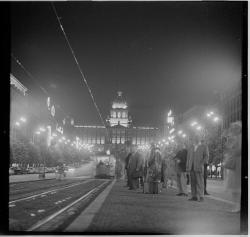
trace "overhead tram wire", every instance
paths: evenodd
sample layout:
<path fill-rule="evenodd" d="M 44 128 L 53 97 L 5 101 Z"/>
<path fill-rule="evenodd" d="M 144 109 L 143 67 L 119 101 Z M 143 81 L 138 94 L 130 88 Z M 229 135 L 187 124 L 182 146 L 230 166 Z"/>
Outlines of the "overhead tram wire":
<path fill-rule="evenodd" d="M 67 36 L 60 19 L 58 15 L 55 7 L 52 1 L 51 3 L 52 7 L 54 11 L 59 24 L 65 38 L 69 47 L 73 57 L 79 70 L 85 84 L 91 97 L 98 114 L 104 127 L 106 128 L 106 125 L 99 109 L 99 107 L 98 107 L 93 94 L 91 89 L 90 86 L 89 86 L 85 76 L 84 75 L 76 57 L 76 56 L 72 47 Z"/>
<path fill-rule="evenodd" d="M 50 97 L 50 95 L 47 90 L 40 85 L 34 77 L 23 65 L 18 58 L 14 56 L 12 52 L 11 55 L 11 56 L 15 61 L 26 73 L 35 83 L 42 91 L 45 95 L 46 94 L 47 97 Z M 58 107 L 56 108 L 58 108 L 63 112 L 65 117 L 73 117 L 71 116 L 70 116 L 62 109 L 60 105 L 56 104 L 54 105 Z"/>
<path fill-rule="evenodd" d="M 27 70 L 17 58 L 11 53 L 11 56 L 16 62 L 29 76 L 37 85 L 48 97 L 49 93 L 41 86 L 40 86 L 34 78 L 32 74 Z"/>

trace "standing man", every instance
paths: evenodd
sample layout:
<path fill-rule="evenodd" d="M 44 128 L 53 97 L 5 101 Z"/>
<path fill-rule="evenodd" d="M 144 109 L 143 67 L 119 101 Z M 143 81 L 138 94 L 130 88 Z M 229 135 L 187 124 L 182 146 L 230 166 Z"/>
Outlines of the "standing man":
<path fill-rule="evenodd" d="M 129 171 L 129 164 L 132 153 L 131 145 L 130 147 L 128 144 L 127 150 L 128 154 L 125 159 L 125 167 L 127 178 L 127 186 L 130 187 L 130 184 L 131 180 L 129 174 L 130 176 Z"/>
<path fill-rule="evenodd" d="M 178 192 L 177 196 L 188 196 L 187 191 L 186 171 L 187 154 L 187 150 L 184 144 L 179 144 L 178 147 L 178 151 L 174 159 L 176 160 L 177 166 L 177 185 L 179 193 Z"/>
<path fill-rule="evenodd" d="M 128 172 L 128 181 L 129 189 L 132 190 L 136 190 L 139 186 L 139 176 L 137 176 L 138 172 L 137 171 L 137 165 L 138 159 L 137 150 L 135 146 L 131 146 L 131 151 L 127 168 Z"/>
<path fill-rule="evenodd" d="M 188 150 L 187 161 L 187 166 L 186 168 L 187 172 L 190 172 L 191 184 L 191 191 L 192 197 L 187 200 L 194 201 L 200 201 L 200 202 L 204 201 L 204 164 L 207 163 L 208 159 L 208 150 L 206 145 L 199 142 L 199 137 L 194 137 L 196 138 L 191 138 L 191 144 Z"/>
<path fill-rule="evenodd" d="M 210 195 L 207 191 L 206 186 L 207 188 L 207 172 L 208 162 L 208 158 L 206 162 L 204 165 L 204 195 Z M 207 150 L 208 148 L 205 144 L 205 142 L 202 138 L 201 143 L 202 144 L 206 146 Z M 209 154 L 208 150 L 207 152 L 207 154 Z"/>

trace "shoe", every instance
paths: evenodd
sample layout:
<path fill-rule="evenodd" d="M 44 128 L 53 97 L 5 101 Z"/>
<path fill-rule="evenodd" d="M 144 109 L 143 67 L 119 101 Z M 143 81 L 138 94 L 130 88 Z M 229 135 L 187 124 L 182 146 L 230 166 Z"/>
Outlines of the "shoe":
<path fill-rule="evenodd" d="M 187 200 L 189 201 L 198 201 L 197 197 L 193 197 L 189 199 Z"/>
<path fill-rule="evenodd" d="M 205 192 L 204 191 L 204 195 L 211 195 L 209 193 Z"/>
<path fill-rule="evenodd" d="M 204 198 L 202 197 L 199 197 L 201 198 L 197 201 L 201 202 L 204 202 Z"/>
<path fill-rule="evenodd" d="M 178 193 L 178 194 L 175 195 L 177 196 L 182 196 L 182 193 Z"/>

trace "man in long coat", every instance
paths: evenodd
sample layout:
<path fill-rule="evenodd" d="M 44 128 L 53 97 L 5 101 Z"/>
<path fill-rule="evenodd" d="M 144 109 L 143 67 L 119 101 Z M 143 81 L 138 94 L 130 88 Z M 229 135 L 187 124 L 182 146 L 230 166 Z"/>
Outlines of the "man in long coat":
<path fill-rule="evenodd" d="M 208 157 L 209 155 L 207 146 L 203 143 L 202 145 L 199 141 L 199 137 L 194 137 L 196 138 L 191 138 L 191 144 L 189 148 L 188 149 L 187 162 L 186 171 L 190 173 L 191 183 L 191 191 L 192 197 L 188 200 L 193 201 L 204 201 L 204 164 L 208 162 Z"/>
<path fill-rule="evenodd" d="M 129 185 L 129 189 L 134 190 L 138 188 L 139 186 L 139 178 L 143 176 L 143 159 L 142 154 L 138 151 L 136 147 L 133 147 L 132 149 L 132 153 L 129 160 L 128 165 L 128 175 L 130 180 Z"/>

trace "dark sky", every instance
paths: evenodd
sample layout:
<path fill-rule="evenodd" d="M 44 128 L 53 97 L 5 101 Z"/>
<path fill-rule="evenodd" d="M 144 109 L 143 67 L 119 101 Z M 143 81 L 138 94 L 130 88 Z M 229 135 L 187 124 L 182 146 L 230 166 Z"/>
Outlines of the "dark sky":
<path fill-rule="evenodd" d="M 55 2 L 56 9 L 83 71 L 92 90 L 104 119 L 109 113 L 110 103 L 116 96 L 117 89 L 123 91 L 130 107 L 130 111 L 135 125 L 153 125 L 157 126 L 163 123 L 167 111 L 170 107 L 177 113 L 184 112 L 194 105 L 210 103 L 213 99 L 216 91 L 221 91 L 240 79 L 241 73 L 242 21 L 242 3 L 237 2 L 99 2 Z M 23 64 L 26 68 L 52 96 L 68 114 L 75 118 L 76 123 L 101 124 L 100 120 L 59 26 L 50 2 L 33 2 L 19 3 L 11 3 L 11 51 Z M 26 86 L 33 91 L 34 84 L 17 64 L 12 60 L 11 72 Z"/>

